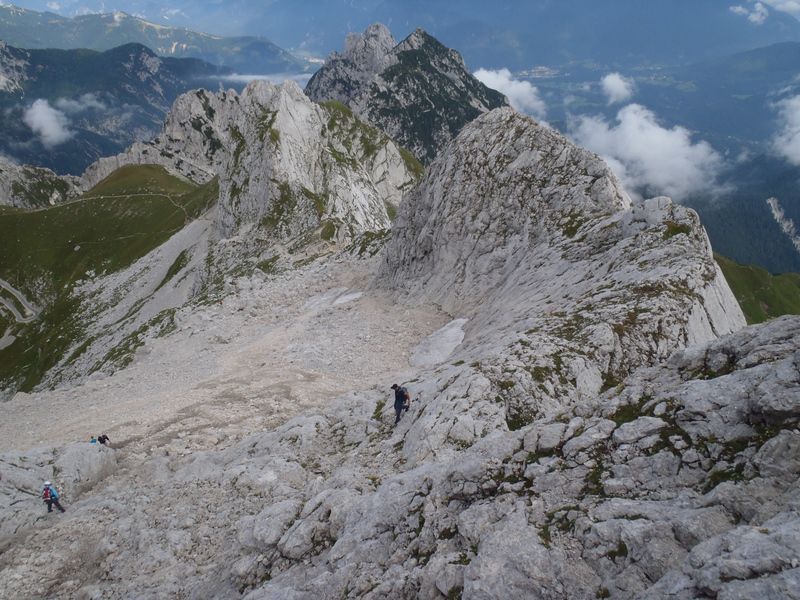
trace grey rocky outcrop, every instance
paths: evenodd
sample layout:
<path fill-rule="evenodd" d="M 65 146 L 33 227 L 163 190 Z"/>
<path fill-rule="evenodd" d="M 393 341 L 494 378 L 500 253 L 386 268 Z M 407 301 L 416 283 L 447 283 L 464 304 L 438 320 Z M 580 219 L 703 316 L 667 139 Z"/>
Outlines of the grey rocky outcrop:
<path fill-rule="evenodd" d="M 503 95 L 485 86 L 471 75 L 458 52 L 446 47 L 419 28 L 397 45 L 385 25 L 373 24 L 362 34 L 348 33 L 343 53 L 331 53 L 324 66 L 307 83 L 306 92 L 314 101 L 336 100 L 346 104 L 358 115 L 382 130 L 411 152 L 425 164 L 430 163 L 436 155 L 460 130 L 464 125 L 484 112 L 507 104 Z"/>
<path fill-rule="evenodd" d="M 508 109 L 497 109 L 472 122 L 434 164 L 403 205 L 387 248 L 376 285 L 388 287 L 410 302 L 434 302 L 455 315 L 471 318 L 468 327 L 484 347 L 487 339 L 498 339 L 497 355 L 484 366 L 516 425 L 543 411 L 558 410 L 570 402 L 596 395 L 600 390 L 617 384 L 633 368 L 662 360 L 683 346 L 701 343 L 743 327 L 746 320 L 713 258 L 708 239 L 695 213 L 662 197 L 632 204 L 608 166 L 595 155 L 577 147 L 556 132 Z M 476 360 L 465 341 L 464 360 Z"/>
<path fill-rule="evenodd" d="M 60 176 L 48 169 L 28 166 L 21 166 L 0 155 L 0 206 L 10 206 L 20 208 L 42 208 L 58 204 L 75 197 L 83 190 L 81 182 L 78 178 L 69 176 Z"/>
<path fill-rule="evenodd" d="M 326 239 L 348 239 L 362 232 L 386 229 L 390 223 L 388 211 L 398 206 L 404 192 L 416 182 L 421 168 L 385 135 L 363 123 L 346 108 L 338 105 L 317 105 L 310 101 L 292 80 L 278 85 L 258 80 L 248 85 L 241 95 L 231 91 L 216 93 L 199 90 L 185 94 L 177 99 L 167 118 L 162 133 L 150 142 L 135 144 L 124 154 L 96 161 L 83 176 L 84 185 L 89 187 L 126 164 L 159 164 L 176 174 L 201 184 L 219 176 L 220 196 L 217 225 L 221 235 L 228 237 L 245 225 L 264 224 L 284 239 L 299 236 L 315 229 L 322 230 Z"/>

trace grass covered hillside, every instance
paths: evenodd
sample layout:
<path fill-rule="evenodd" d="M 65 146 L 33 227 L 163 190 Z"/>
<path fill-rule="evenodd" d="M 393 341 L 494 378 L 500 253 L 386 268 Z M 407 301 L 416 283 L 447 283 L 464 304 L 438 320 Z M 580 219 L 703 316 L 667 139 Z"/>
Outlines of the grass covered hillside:
<path fill-rule="evenodd" d="M 742 265 L 717 254 L 716 259 L 722 270 L 747 319 L 750 324 L 760 323 L 775 317 L 787 314 L 800 314 L 800 273 L 789 273 L 774 275 L 759 267 L 750 265 Z"/>
<path fill-rule="evenodd" d="M 155 166 L 129 166 L 116 171 L 77 201 L 42 210 L 28 211 L 6 209 L 0 212 L 0 277 L 24 295 L 40 312 L 39 318 L 29 323 L 14 323 L 7 311 L 0 313 L 0 335 L 4 324 L 11 323 L 5 335 L 17 338 L 9 345 L 0 349 L 0 389 L 11 385 L 25 391 L 30 390 L 40 382 L 44 373 L 53 366 L 81 339 L 84 331 L 79 311 L 80 299 L 71 291 L 80 280 L 115 272 L 128 266 L 162 243 L 206 210 L 217 198 L 216 180 L 200 188 L 170 175 L 162 168 Z"/>

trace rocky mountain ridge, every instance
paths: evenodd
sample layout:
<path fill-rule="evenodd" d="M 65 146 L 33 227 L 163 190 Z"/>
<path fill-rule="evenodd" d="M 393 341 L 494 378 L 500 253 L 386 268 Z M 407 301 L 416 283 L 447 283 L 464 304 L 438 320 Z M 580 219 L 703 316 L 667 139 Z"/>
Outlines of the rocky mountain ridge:
<path fill-rule="evenodd" d="M 305 91 L 314 101 L 337 100 L 349 106 L 356 114 L 379 128 L 412 152 L 421 161 L 427 165 L 464 125 L 482 113 L 508 104 L 503 95 L 486 87 L 471 75 L 458 52 L 446 47 L 419 28 L 398 44 L 383 24 L 373 24 L 362 34 L 348 34 L 343 54 L 331 53 L 323 67 L 311 77 Z"/>
<path fill-rule="evenodd" d="M 295 82 L 289 81 L 277 86 L 264 81 L 254 81 L 240 95 L 232 91 L 216 93 L 198 90 L 179 97 L 167 117 L 161 134 L 148 142 L 137 143 L 120 155 L 101 159 L 89 167 L 83 177 L 84 185 L 91 186 L 125 164 L 159 164 L 178 175 L 202 184 L 216 176 L 220 177 L 220 207 L 218 225 L 222 236 L 230 236 L 243 225 L 275 220 L 290 237 L 306 233 L 312 223 L 330 222 L 336 228 L 329 239 L 350 239 L 360 233 L 385 229 L 390 225 L 388 211 L 394 212 L 406 190 L 412 186 L 421 173 L 419 164 L 385 135 L 363 123 L 345 107 L 338 103 L 315 104 L 305 96 Z M 282 211 L 289 217 L 300 219 L 305 224 L 280 223 Z"/>
<path fill-rule="evenodd" d="M 8 206 L 27 209 L 51 206 L 75 197 L 82 191 L 81 181 L 78 177 L 60 176 L 48 169 L 26 166 L 21 166 L 0 155 L 0 206 Z"/>
<path fill-rule="evenodd" d="M 227 279 L 221 302 L 182 310 L 168 339 L 147 344 L 137 359 L 192 355 L 192 337 L 204 336 L 195 360 L 211 369 L 218 350 L 237 338 L 227 327 L 264 328 L 263 311 L 272 337 L 291 319 L 315 328 L 351 313 L 347 328 L 371 314 L 368 307 L 391 298 L 391 322 L 439 303 L 455 318 L 409 351 L 401 374 L 387 370 L 375 382 L 303 409 L 295 418 L 254 433 L 245 421 L 224 426 L 229 438 L 205 414 L 188 412 L 149 441 L 147 435 L 133 440 L 114 457 L 125 465 L 105 479 L 106 451 L 68 449 L 69 461 L 37 450 L 2 456 L 3 515 L 15 515 L 14 552 L 4 555 L 0 588 L 15 596 L 169 595 L 261 598 L 699 598 L 794 597 L 800 560 L 800 520 L 797 515 L 800 321 L 788 317 L 749 329 L 715 263 L 696 214 L 661 197 L 633 205 L 603 161 L 527 118 L 501 108 L 472 121 L 432 164 L 420 184 L 405 196 L 383 255 L 360 258 L 353 248 L 272 277 L 264 272 Z M 244 406 L 263 395 L 290 412 L 298 399 L 263 375 L 264 359 L 257 351 L 241 369 L 180 394 L 209 393 L 218 407 Z M 313 352 L 327 337 L 297 338 L 296 323 L 286 334 L 268 338 L 280 365 L 296 379 L 315 380 L 310 369 L 351 348 L 346 342 Z M 71 495 L 70 512 L 54 526 L 57 535 L 44 536 L 25 494 L 37 479 L 64 472 L 58 480 Z M 288 138 L 304 113 L 312 123 L 318 109 L 295 99 L 299 89 L 255 88 L 245 106 L 295 107 L 269 121 Z M 105 381 L 86 382 L 74 394 L 136 393 L 124 371 Z M 396 428 L 387 387 L 394 380 L 406 382 L 415 400 Z M 250 173 L 293 163 L 262 152 L 275 144 L 266 128 Z M 370 286 L 341 287 L 325 278 L 351 269 L 372 274 Z M 386 341 L 396 345 L 403 331 L 378 338 L 376 324 L 363 333 L 363 358 Z M 215 109 L 198 130 L 184 124 L 182 130 L 194 137 L 228 110 L 223 94 L 207 103 Z M 167 265 L 153 254 L 134 268 L 148 278 L 148 265 Z M 169 243 L 173 255 L 184 241 L 198 237 L 187 229 Z M 199 157 L 211 146 L 190 142 Z M 132 271 L 119 280 L 136 281 Z"/>
<path fill-rule="evenodd" d="M 302 72 L 308 67 L 306 63 L 263 37 L 257 36 L 226 37 L 199 32 L 189 29 L 157 24 L 121 11 L 107 12 L 94 12 L 69 18 L 49 12 L 39 12 L 3 4 L 0 8 L 0 38 L 15 46 L 31 49 L 54 48 L 67 49 L 86 48 L 102 52 L 127 43 L 137 43 L 150 47 L 160 56 L 178 58 L 196 58 L 213 64 L 227 67 L 239 73 L 257 74 Z"/>

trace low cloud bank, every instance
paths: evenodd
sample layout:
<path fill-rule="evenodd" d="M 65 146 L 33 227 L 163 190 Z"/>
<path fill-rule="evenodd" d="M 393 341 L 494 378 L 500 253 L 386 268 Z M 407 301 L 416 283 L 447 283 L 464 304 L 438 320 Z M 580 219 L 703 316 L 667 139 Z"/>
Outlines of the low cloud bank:
<path fill-rule="evenodd" d="M 478 69 L 473 75 L 486 86 L 502 93 L 507 97 L 512 107 L 521 112 L 529 114 L 541 119 L 546 116 L 546 105 L 539 95 L 538 89 L 529 82 L 514 78 L 508 69 L 504 68 L 499 70 Z"/>
<path fill-rule="evenodd" d="M 779 118 L 779 130 L 772 140 L 772 145 L 775 152 L 793 165 L 800 166 L 800 94 L 776 103 L 774 107 L 778 110 Z"/>
<path fill-rule="evenodd" d="M 39 138 L 44 146 L 49 149 L 65 142 L 73 136 L 73 132 L 69 130 L 69 120 L 63 112 L 52 107 L 46 99 L 38 99 L 23 113 L 23 121 Z"/>
<path fill-rule="evenodd" d="M 61 111 L 68 114 L 75 114 L 90 110 L 107 110 L 106 104 L 101 101 L 95 93 L 86 93 L 75 99 L 61 98 L 55 101 L 55 106 Z"/>
<path fill-rule="evenodd" d="M 271 83 L 278 84 L 282 83 L 288 80 L 293 80 L 303 87 L 313 75 L 306 73 L 276 73 L 274 74 L 238 74 L 222 75 L 214 78 L 223 81 L 235 83 L 241 83 L 245 84 L 257 80 L 263 80 Z"/>
<path fill-rule="evenodd" d="M 615 72 L 607 75 L 601 79 L 601 84 L 604 92 L 608 100 L 609 105 L 623 102 L 629 99 L 633 96 L 635 86 L 632 80 L 624 77 L 619 73 Z"/>
<path fill-rule="evenodd" d="M 603 117 L 584 116 L 572 118 L 570 122 L 569 133 L 577 143 L 601 155 L 630 192 L 635 195 L 648 194 L 666 194 L 679 201 L 698 193 L 712 193 L 718 190 L 717 177 L 723 166 L 723 158 L 705 141 L 693 142 L 690 131 L 680 126 L 669 128 L 660 125 L 654 113 L 639 104 L 632 104 L 621 108 L 614 123 L 607 122 Z"/>

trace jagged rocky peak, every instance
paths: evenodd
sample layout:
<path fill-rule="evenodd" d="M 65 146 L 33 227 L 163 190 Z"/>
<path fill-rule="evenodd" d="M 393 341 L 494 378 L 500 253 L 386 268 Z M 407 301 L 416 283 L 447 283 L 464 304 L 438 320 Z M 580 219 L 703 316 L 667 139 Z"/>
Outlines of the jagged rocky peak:
<path fill-rule="evenodd" d="M 200 90 L 187 93 L 177 99 L 165 122 L 162 133 L 151 142 L 135 144 L 124 154 L 98 161 L 83 178 L 95 182 L 125 164 L 161 163 L 171 171 L 198 182 L 205 182 L 217 175 L 220 179 L 220 201 L 217 216 L 218 232 L 229 237 L 243 227 L 257 226 L 270 230 L 276 239 L 289 239 L 316 229 L 325 241 L 343 240 L 368 230 L 387 229 L 390 224 L 389 216 L 400 203 L 404 192 L 412 186 L 422 173 L 418 162 L 380 131 L 364 123 L 345 106 L 338 102 L 313 103 L 292 80 L 278 86 L 264 81 L 254 81 L 240 95 L 231 90 L 217 93 Z"/>
<path fill-rule="evenodd" d="M 354 32 L 348 33 L 345 42 L 343 57 L 364 69 L 365 74 L 376 74 L 384 68 L 386 59 L 397 43 L 390 31 L 384 24 L 376 23 L 368 27 L 363 34 Z"/>
<path fill-rule="evenodd" d="M 338 100 L 350 106 L 354 112 L 381 129 L 411 151 L 424 163 L 429 163 L 443 146 L 456 135 L 463 126 L 481 113 L 507 104 L 503 95 L 486 87 L 471 75 L 458 52 L 447 48 L 419 28 L 396 46 L 386 26 L 377 24 L 370 26 L 364 34 L 349 34 L 343 54 L 333 53 L 307 84 L 306 93 L 315 101 Z M 421 114 L 427 115 L 423 121 L 418 118 Z"/>
<path fill-rule="evenodd" d="M 509 422 L 519 423 L 590 397 L 619 381 L 637 366 L 657 363 L 683 347 L 701 343 L 745 326 L 744 316 L 713 258 L 707 237 L 695 212 L 661 197 L 633 204 L 609 168 L 599 157 L 572 144 L 560 134 L 510 109 L 497 109 L 471 122 L 429 168 L 425 177 L 403 203 L 376 282 L 414 303 L 436 302 L 451 314 L 471 318 L 463 347 L 495 341 L 498 353 L 493 361 L 501 397 L 506 404 Z"/>

